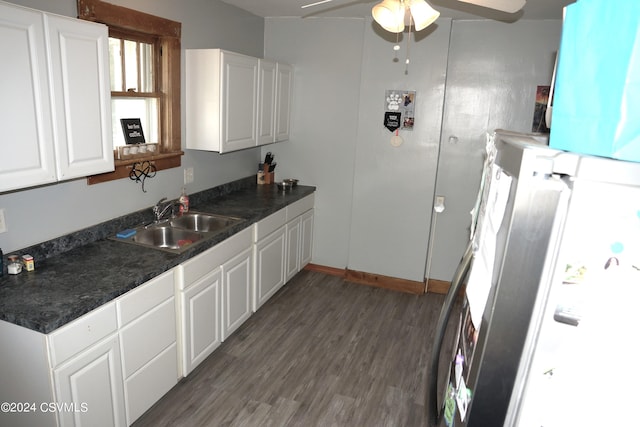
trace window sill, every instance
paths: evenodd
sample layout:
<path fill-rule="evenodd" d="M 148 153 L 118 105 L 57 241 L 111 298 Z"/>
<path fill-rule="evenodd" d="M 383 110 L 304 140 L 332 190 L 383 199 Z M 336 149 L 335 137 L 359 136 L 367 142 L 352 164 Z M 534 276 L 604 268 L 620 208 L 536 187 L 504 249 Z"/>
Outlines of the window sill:
<path fill-rule="evenodd" d="M 133 159 L 121 160 L 116 159 L 114 162 L 115 167 L 114 171 L 87 177 L 87 184 L 91 185 L 123 178 L 128 178 L 135 163 L 144 162 L 149 162 L 155 167 L 157 171 L 173 168 L 181 166 L 181 156 L 185 153 L 182 151 L 167 153 L 161 153 L 137 158 Z"/>

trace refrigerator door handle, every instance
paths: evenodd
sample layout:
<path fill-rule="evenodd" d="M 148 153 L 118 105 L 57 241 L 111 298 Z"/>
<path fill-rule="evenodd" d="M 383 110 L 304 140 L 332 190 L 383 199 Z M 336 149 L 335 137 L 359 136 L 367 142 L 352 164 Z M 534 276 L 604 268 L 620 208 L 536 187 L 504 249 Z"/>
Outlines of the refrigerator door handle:
<path fill-rule="evenodd" d="M 426 407 L 428 417 L 432 427 L 437 427 L 441 413 L 441 409 L 438 405 L 438 386 L 439 362 L 440 354 L 447 326 L 455 300 L 462 286 L 469 271 L 473 257 L 473 241 L 470 241 L 460 262 L 454 274 L 439 317 L 435 332 L 435 339 L 432 351 L 431 362 L 428 379 L 428 401 Z"/>

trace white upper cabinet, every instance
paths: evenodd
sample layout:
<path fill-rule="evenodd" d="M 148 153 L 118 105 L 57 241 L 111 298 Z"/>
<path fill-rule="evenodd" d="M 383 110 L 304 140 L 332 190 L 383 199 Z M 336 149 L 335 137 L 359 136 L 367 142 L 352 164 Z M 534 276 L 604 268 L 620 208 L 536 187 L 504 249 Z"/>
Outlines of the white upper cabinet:
<path fill-rule="evenodd" d="M 263 145 L 275 142 L 275 126 L 276 104 L 277 63 L 260 58 L 259 63 L 259 88 L 258 111 L 258 130 L 257 141 L 258 145 Z"/>
<path fill-rule="evenodd" d="M 50 15 L 45 15 L 48 29 L 50 42 L 51 72 L 53 92 L 54 142 L 57 155 L 57 172 L 59 180 L 81 177 L 114 170 L 114 162 L 111 119 L 111 103 L 108 46 L 108 30 L 106 26 L 90 22 Z"/>
<path fill-rule="evenodd" d="M 186 50 L 186 148 L 213 151 L 223 153 L 257 146 L 258 59 L 217 49 Z"/>
<path fill-rule="evenodd" d="M 276 72 L 277 90 L 275 102 L 276 110 L 274 121 L 275 131 L 275 137 L 274 142 L 281 142 L 289 139 L 292 94 L 293 86 L 293 68 L 290 64 L 278 63 Z"/>
<path fill-rule="evenodd" d="M 52 124 L 43 17 L 41 13 L 0 3 L 0 55 L 3 59 L 2 72 L 3 76 L 0 80 L 0 127 L 3 133 L 0 144 L 3 154 L 0 158 L 0 192 L 25 187 L 52 182 L 56 179 Z"/>
<path fill-rule="evenodd" d="M 22 7 L 0 2 L 0 56 L 8 60 L 3 62 L 3 77 L 0 81 L 0 127 L 3 131 L 0 147 L 4 155 L 0 157 L 0 192 L 29 187 L 114 170 L 111 130 L 107 26 L 53 15 Z"/>
<path fill-rule="evenodd" d="M 292 66 L 255 58 L 219 49 L 188 49 L 185 56 L 186 60 L 186 148 L 219 152 L 223 153 L 258 146 L 288 139 L 292 81 Z"/>

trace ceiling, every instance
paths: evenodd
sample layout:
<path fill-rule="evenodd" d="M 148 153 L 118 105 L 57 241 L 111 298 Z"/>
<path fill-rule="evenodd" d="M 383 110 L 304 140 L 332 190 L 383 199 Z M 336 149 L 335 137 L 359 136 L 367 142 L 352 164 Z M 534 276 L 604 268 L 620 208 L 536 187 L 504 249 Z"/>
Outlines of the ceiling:
<path fill-rule="evenodd" d="M 221 0 L 224 2 L 245 10 L 255 15 L 263 17 L 334 17 L 359 18 L 371 15 L 371 7 L 381 0 L 333 0 L 327 3 L 303 9 L 302 5 L 312 3 L 318 0 Z M 562 19 L 562 8 L 576 0 L 528 0 L 522 11 L 514 14 L 508 14 L 454 0 L 427 0 L 433 7 L 441 12 L 441 16 L 456 19 L 491 19 L 508 22 L 512 22 L 522 19 Z"/>

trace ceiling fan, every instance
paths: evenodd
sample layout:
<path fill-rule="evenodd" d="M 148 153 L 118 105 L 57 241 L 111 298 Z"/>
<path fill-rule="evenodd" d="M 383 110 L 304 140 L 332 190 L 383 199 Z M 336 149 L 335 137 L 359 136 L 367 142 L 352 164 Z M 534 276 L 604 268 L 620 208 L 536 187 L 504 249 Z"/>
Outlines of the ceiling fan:
<path fill-rule="evenodd" d="M 439 17 L 440 13 L 434 9 L 424 0 L 383 0 L 372 8 L 372 13 L 374 20 L 380 24 L 385 30 L 396 33 L 403 31 L 405 21 L 411 20 L 416 31 L 419 31 L 432 23 Z M 463 2 L 507 13 L 516 13 L 524 7 L 526 0 L 456 0 Z M 331 2 L 332 0 L 319 0 L 303 5 L 302 8 L 312 7 Z"/>

